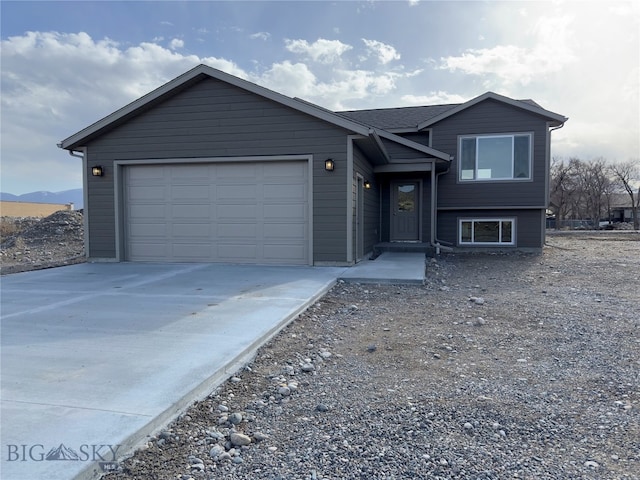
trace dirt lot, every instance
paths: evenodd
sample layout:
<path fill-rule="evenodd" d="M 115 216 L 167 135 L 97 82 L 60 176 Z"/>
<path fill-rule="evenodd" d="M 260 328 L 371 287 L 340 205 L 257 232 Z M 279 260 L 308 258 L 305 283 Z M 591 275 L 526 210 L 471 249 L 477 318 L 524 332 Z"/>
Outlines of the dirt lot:
<path fill-rule="evenodd" d="M 259 351 L 255 361 L 153 438 L 136 455 L 120 464 L 120 471 L 107 479 L 433 479 L 640 479 L 640 234 L 631 232 L 597 233 L 550 236 L 543 255 L 446 255 L 428 263 L 428 283 L 424 286 L 380 286 L 340 284 Z"/>
<path fill-rule="evenodd" d="M 639 479 L 640 472 L 640 235 L 636 232 L 582 232 L 550 236 L 542 255 L 508 254 L 444 255 L 427 263 L 428 282 L 423 286 L 383 286 L 340 284 L 261 349 L 252 363 L 151 439 L 132 457 L 119 463 L 119 471 L 104 477 L 110 480 L 139 479 L 508 479 Z M 21 225 L 2 225 L 2 274 L 82 261 L 82 212 L 56 214 L 40 222 L 24 220 Z"/>
<path fill-rule="evenodd" d="M 85 261 L 83 247 L 83 211 L 60 210 L 44 218 L 28 217 L 0 217 L 0 273 L 7 274 L 77 263 Z"/>

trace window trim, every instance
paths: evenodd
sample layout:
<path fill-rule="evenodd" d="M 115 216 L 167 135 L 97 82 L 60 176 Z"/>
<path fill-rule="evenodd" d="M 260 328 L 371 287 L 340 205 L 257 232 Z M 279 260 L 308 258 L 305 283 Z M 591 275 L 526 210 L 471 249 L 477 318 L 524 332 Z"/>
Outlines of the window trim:
<path fill-rule="evenodd" d="M 458 219 L 458 246 L 491 246 L 495 247 L 512 246 L 516 246 L 517 231 L 516 217 L 466 217 Z M 499 242 L 475 242 L 473 224 L 476 222 L 498 222 L 499 226 Z M 502 242 L 502 222 L 511 222 L 511 242 Z M 471 232 L 472 234 L 472 242 L 467 242 L 463 241 L 462 236 L 463 230 L 462 225 L 466 222 L 471 222 L 472 226 Z"/>
<path fill-rule="evenodd" d="M 458 160 L 457 164 L 458 170 L 457 181 L 461 183 L 488 182 L 525 182 L 533 180 L 533 148 L 534 136 L 533 132 L 509 132 L 507 133 L 475 134 L 463 135 L 458 135 Z M 499 178 L 478 178 L 478 140 L 489 138 L 503 138 L 505 137 L 511 138 L 512 147 L 511 158 L 511 168 L 512 176 Z M 528 158 L 529 174 L 527 177 L 514 177 L 513 174 L 515 167 L 515 138 L 520 136 L 529 138 Z M 462 167 L 463 155 L 462 147 L 463 141 L 470 139 L 475 140 L 475 144 L 476 152 L 475 151 L 473 178 L 463 178 L 463 171 Z"/>

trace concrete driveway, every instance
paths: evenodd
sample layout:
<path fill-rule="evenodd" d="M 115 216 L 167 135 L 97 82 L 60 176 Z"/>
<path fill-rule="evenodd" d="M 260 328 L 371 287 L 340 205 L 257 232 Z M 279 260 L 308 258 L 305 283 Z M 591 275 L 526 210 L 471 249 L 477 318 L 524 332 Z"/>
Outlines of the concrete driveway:
<path fill-rule="evenodd" d="M 253 355 L 260 345 L 336 283 L 344 268 L 237 266 L 214 264 L 84 264 L 2 277 L 1 372 L 2 457 L 0 475 L 3 480 L 91 478 L 100 474 L 115 458 L 141 442 L 149 434 L 170 420 L 194 400 L 204 397 Z"/>

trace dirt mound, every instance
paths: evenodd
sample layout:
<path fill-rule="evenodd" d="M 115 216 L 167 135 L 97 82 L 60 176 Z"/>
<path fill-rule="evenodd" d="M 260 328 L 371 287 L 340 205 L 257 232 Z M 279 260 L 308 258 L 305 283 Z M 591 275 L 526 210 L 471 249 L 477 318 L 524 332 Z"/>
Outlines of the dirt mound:
<path fill-rule="evenodd" d="M 18 218 L 4 217 L 0 218 L 2 236 L 0 246 L 1 273 L 5 274 L 71 264 L 84 261 L 83 228 L 83 210 L 69 211 L 62 210 L 42 219 L 32 218 Z"/>

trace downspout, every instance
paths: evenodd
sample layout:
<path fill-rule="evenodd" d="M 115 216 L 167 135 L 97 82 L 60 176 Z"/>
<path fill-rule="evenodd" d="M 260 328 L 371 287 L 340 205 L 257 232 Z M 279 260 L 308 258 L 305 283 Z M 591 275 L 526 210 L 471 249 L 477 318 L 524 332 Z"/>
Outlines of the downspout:
<path fill-rule="evenodd" d="M 88 190 L 87 185 L 88 181 L 87 174 L 87 169 L 86 146 L 84 150 L 80 151 L 68 150 L 68 153 L 73 157 L 80 158 L 82 161 L 83 194 L 83 232 L 84 230 L 83 240 L 85 253 L 85 257 L 89 259 L 89 226 L 88 203 Z M 63 148 L 61 143 L 57 145 L 59 148 Z"/>
<path fill-rule="evenodd" d="M 437 237 L 437 190 L 438 180 L 440 176 L 450 172 L 450 166 L 445 170 L 435 174 L 435 160 L 432 171 L 432 236 L 431 245 L 435 247 L 436 255 L 440 255 L 441 249 L 452 253 L 453 247 L 442 245 L 443 243 L 448 244 L 449 242 L 440 241 Z"/>
<path fill-rule="evenodd" d="M 547 130 L 546 147 L 546 165 L 545 194 L 545 209 L 549 208 L 550 201 L 551 165 L 551 132 L 560 129 L 564 126 L 565 121 L 558 126 Z M 546 246 L 546 212 L 543 216 L 541 228 L 541 244 Z M 556 218 L 556 222 L 558 222 L 558 218 Z"/>

